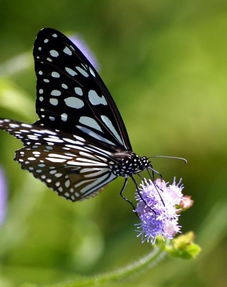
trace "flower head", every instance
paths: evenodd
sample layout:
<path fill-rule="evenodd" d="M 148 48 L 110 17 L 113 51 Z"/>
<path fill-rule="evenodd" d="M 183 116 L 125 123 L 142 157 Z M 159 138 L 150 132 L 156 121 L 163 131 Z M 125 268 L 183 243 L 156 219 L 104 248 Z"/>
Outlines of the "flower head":
<path fill-rule="evenodd" d="M 191 198 L 191 196 L 186 195 L 184 196 L 183 196 L 180 202 L 179 206 L 181 209 L 182 210 L 186 210 L 190 208 L 193 204 L 194 202 Z"/>
<path fill-rule="evenodd" d="M 180 232 L 181 227 L 178 223 L 179 213 L 179 207 L 182 203 L 184 197 L 182 193 L 183 187 L 180 180 L 177 184 L 174 178 L 172 185 L 160 179 L 156 179 L 153 183 L 153 181 L 144 179 L 140 186 L 140 190 L 136 197 L 137 203 L 136 211 L 141 221 L 137 226 L 137 230 L 139 234 L 142 238 L 142 242 L 147 241 L 154 243 L 156 236 L 162 236 L 166 238 L 171 239 L 175 236 L 175 234 Z"/>
<path fill-rule="evenodd" d="M 7 194 L 7 187 L 3 170 L 0 167 L 0 225 L 4 222 L 6 211 Z"/>
<path fill-rule="evenodd" d="M 94 67 L 97 70 L 99 70 L 99 65 L 96 59 L 96 58 L 86 43 L 80 36 L 76 35 L 73 36 L 69 38 L 85 56 Z"/>

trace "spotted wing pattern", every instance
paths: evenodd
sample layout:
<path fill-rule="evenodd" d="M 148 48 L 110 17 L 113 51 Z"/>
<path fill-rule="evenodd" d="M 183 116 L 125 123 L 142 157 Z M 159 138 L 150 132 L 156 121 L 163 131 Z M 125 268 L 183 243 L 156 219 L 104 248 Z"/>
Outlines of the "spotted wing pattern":
<path fill-rule="evenodd" d="M 84 138 L 78 136 L 61 133 L 55 130 L 49 130 L 39 126 L 22 123 L 6 119 L 0 119 L 0 129 L 3 129 L 19 139 L 24 143 L 25 147 L 17 151 L 15 159 L 21 164 L 22 168 L 31 172 L 34 176 L 42 181 L 49 187 L 55 190 L 59 195 L 64 197 L 73 201 L 79 200 L 91 196 L 96 191 L 117 177 L 111 173 L 110 164 L 113 164 L 111 153 L 103 151 L 91 144 L 87 144 Z"/>
<path fill-rule="evenodd" d="M 35 68 L 37 79 L 37 91 L 36 110 L 40 118 L 42 123 L 50 128 L 57 128 L 67 133 L 80 135 L 96 145 L 114 151 L 124 150 L 131 151 L 131 147 L 126 129 L 119 112 L 107 88 L 92 65 L 81 52 L 68 38 L 58 31 L 48 28 L 44 28 L 39 32 L 34 45 L 34 50 Z"/>

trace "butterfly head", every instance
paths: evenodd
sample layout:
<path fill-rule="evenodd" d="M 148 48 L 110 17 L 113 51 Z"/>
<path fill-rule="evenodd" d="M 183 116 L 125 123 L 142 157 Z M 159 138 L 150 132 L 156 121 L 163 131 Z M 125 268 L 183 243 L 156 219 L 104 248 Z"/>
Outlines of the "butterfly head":
<path fill-rule="evenodd" d="M 150 167 L 152 165 L 151 164 L 149 160 L 146 156 L 139 156 L 132 152 L 128 153 L 120 153 L 117 155 L 119 159 L 117 163 L 113 164 L 111 168 L 113 174 L 118 175 L 116 176 L 128 177 L 140 172 Z"/>

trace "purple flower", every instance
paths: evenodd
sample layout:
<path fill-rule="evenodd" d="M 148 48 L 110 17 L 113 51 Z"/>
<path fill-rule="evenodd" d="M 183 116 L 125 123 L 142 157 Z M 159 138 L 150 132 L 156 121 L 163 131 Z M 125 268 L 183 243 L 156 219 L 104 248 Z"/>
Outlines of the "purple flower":
<path fill-rule="evenodd" d="M 97 71 L 99 71 L 99 65 L 96 59 L 96 58 L 92 52 L 89 48 L 86 43 L 80 36 L 76 35 L 72 36 L 71 35 L 70 39 L 77 47 L 85 56 Z"/>
<path fill-rule="evenodd" d="M 1 226 L 4 221 L 6 212 L 7 195 L 7 187 L 3 170 L 0 167 L 0 224 Z"/>
<path fill-rule="evenodd" d="M 175 234 L 180 232 L 181 227 L 178 223 L 179 213 L 181 204 L 184 197 L 182 193 L 183 187 L 180 180 L 177 184 L 174 177 L 174 180 L 172 184 L 170 184 L 161 179 L 157 179 L 153 182 L 149 180 L 144 179 L 140 186 L 140 196 L 138 193 L 136 196 L 137 204 L 136 211 L 141 221 L 137 226 L 138 236 L 142 236 L 142 242 L 148 241 L 154 243 L 157 236 L 162 236 L 166 238 L 171 239 L 175 236 Z"/>

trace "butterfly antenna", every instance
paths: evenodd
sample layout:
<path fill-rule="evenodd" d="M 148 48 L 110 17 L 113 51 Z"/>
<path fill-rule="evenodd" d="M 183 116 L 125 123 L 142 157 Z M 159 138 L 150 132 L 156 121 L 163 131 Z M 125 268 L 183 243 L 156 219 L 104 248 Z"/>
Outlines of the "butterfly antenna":
<path fill-rule="evenodd" d="M 156 156 L 152 156 L 148 158 L 161 158 L 174 159 L 184 161 L 187 165 L 188 161 L 184 158 L 183 157 L 171 156 L 158 155 Z"/>

